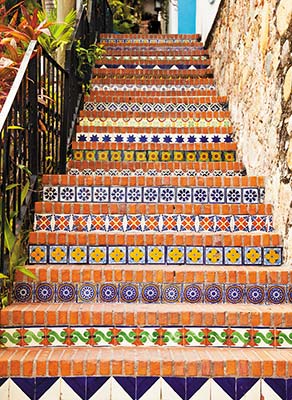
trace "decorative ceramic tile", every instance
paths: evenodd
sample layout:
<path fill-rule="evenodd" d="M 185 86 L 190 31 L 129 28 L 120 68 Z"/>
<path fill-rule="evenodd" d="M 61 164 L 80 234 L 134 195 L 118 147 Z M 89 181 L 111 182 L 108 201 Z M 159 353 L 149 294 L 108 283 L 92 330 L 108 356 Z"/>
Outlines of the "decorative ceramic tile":
<path fill-rule="evenodd" d="M 91 126 L 95 127 L 99 126 L 106 127 L 122 127 L 126 128 L 131 127 L 144 127 L 160 128 L 158 127 L 167 128 L 171 127 L 178 128 L 194 128 L 198 127 L 203 128 L 231 127 L 230 119 L 225 117 L 213 117 L 212 119 L 203 117 L 197 117 L 183 118 L 151 117 L 137 118 L 139 117 L 110 117 L 106 118 L 97 116 L 95 118 L 83 116 L 79 118 L 79 126 Z M 253 193 L 246 193 L 246 197 L 253 197 Z"/>
<path fill-rule="evenodd" d="M 181 84 L 183 83 L 177 84 L 166 83 L 156 84 L 141 84 L 143 83 L 123 84 L 112 83 L 106 84 L 93 82 L 91 86 L 92 90 L 97 91 L 141 91 L 163 91 L 161 92 L 170 91 L 184 91 L 189 92 L 187 91 L 202 90 L 216 90 L 216 86 L 213 84 L 199 84 L 195 85 L 189 84 Z"/>
<path fill-rule="evenodd" d="M 106 133 L 77 132 L 77 142 L 89 142 L 112 143 L 187 143 L 230 143 L 234 141 L 231 135 L 222 133 L 218 134 L 206 133 L 208 134 L 197 134 L 183 133 L 179 134 L 173 133 L 169 134 L 159 133 L 155 134 L 147 133 L 142 134 L 140 133 L 126 133 L 120 134 Z M 88 150 L 85 154 L 88 161 L 88 155 L 92 154 L 92 159 L 95 160 L 95 153 L 90 153 Z M 75 159 L 78 159 L 78 155 L 84 157 L 84 153 L 82 150 L 81 153 L 76 155 L 75 151 Z"/>
<path fill-rule="evenodd" d="M 235 394 L 235 379 L 233 378 L 216 378 L 211 380 L 211 393 L 210 400 L 234 400 L 236 399 Z"/>
<path fill-rule="evenodd" d="M 208 265 L 223 265 L 223 247 L 206 247 L 205 250 L 205 263 Z"/>
<path fill-rule="evenodd" d="M 274 265 L 279 265 L 281 264 L 282 256 L 282 250 L 280 247 L 279 249 L 275 248 L 265 248 L 263 252 L 264 264 L 265 265 L 269 266 Z"/>
<path fill-rule="evenodd" d="M 209 111 L 213 112 L 222 111 L 228 111 L 228 104 L 226 103 L 171 103 L 154 103 L 150 102 L 144 103 L 134 103 L 117 102 L 113 103 L 97 102 L 89 101 L 91 102 L 85 102 L 84 106 L 84 110 L 91 111 L 111 111 L 134 112 L 205 112 Z"/>
<path fill-rule="evenodd" d="M 156 169 L 149 169 L 145 170 L 141 169 L 102 169 L 98 169 L 94 170 L 89 168 L 81 169 L 76 168 L 72 168 L 68 170 L 68 175 L 78 175 L 89 176 L 87 175 L 103 176 L 107 175 L 112 176 L 172 176 L 242 176 L 246 175 L 245 170 L 218 170 L 210 168 L 209 170 L 196 170 L 190 169 L 186 170 L 178 169 L 173 170 L 165 169 L 158 170 Z"/>
<path fill-rule="evenodd" d="M 137 150 L 126 151 L 124 150 L 108 150 L 105 157 L 100 157 L 106 152 L 102 150 L 73 150 L 73 160 L 78 161 L 115 161 L 119 162 L 124 161 L 130 162 L 139 161 L 156 162 L 160 161 L 164 162 L 168 161 L 191 162 L 197 161 L 202 162 L 214 161 L 219 162 L 236 162 L 236 156 L 235 151 L 217 151 L 216 159 L 214 159 L 213 151 L 203 151 L 199 150 L 191 151 L 179 151 L 175 150 L 161 151 Z M 88 201 L 91 197 L 91 191 L 87 188 L 80 187 L 77 193 L 77 201 Z"/>
<path fill-rule="evenodd" d="M 257 378 L 238 378 L 236 384 L 238 385 L 236 386 L 237 392 L 237 399 L 240 400 L 250 400 L 261 399 L 261 380 Z"/>
<path fill-rule="evenodd" d="M 226 192 L 227 188 L 217 187 L 196 187 L 192 188 L 188 187 L 158 187 L 148 186 L 144 187 L 134 186 L 129 187 L 119 186 L 113 186 L 111 187 L 91 187 L 90 190 L 93 190 L 93 198 L 87 201 L 89 202 L 100 203 L 106 203 L 110 202 L 115 203 L 122 203 L 126 202 L 131 203 L 155 202 L 172 203 L 176 202 L 185 203 L 197 203 L 202 204 L 206 203 L 223 204 L 233 204 L 233 201 L 226 197 Z M 73 202 L 75 197 L 75 192 L 77 192 L 79 187 L 71 186 L 61 188 L 64 190 L 68 189 L 72 195 L 72 200 L 69 199 L 65 200 L 61 192 L 58 198 L 59 201 Z M 248 222 L 245 226 L 251 230 L 252 224 Z M 236 231 L 236 222 L 239 227 L 241 222 L 234 221 L 235 229 Z M 258 192 L 259 192 L 259 188 L 251 188 L 249 189 Z M 240 191 L 245 191 L 247 188 L 241 188 Z"/>
<path fill-rule="evenodd" d="M 63 263 L 67 263 L 68 261 L 67 255 L 68 253 L 68 247 L 66 246 L 50 246 L 49 251 L 49 263 L 54 263 L 58 264 Z"/>
<path fill-rule="evenodd" d="M 45 246 L 39 245 L 41 246 L 35 245 L 30 245 L 29 248 L 29 262 L 32 263 L 36 263 L 40 264 L 48 262 L 47 261 L 47 247 Z"/>

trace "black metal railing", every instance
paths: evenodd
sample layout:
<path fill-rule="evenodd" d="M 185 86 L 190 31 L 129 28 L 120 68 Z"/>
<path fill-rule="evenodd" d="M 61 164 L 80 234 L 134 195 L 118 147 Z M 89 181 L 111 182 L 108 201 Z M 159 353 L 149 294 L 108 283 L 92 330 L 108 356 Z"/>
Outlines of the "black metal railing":
<path fill-rule="evenodd" d="M 82 91 L 83 85 L 79 78 L 77 69 L 78 63 L 78 56 L 76 50 L 76 41 L 80 40 L 81 45 L 86 48 L 97 40 L 101 31 L 110 31 L 112 24 L 112 15 L 106 0 L 88 0 L 88 9 L 83 5 L 79 13 L 72 42 L 66 52 L 66 64 L 64 69 L 50 56 L 46 53 L 36 41 L 31 41 L 25 54 L 12 87 L 0 113 L 0 130 L 1 134 L 0 147 L 0 273 L 8 273 L 8 259 L 11 254 L 11 237 L 16 237 L 22 228 L 27 229 L 31 220 L 33 204 L 38 198 L 38 182 L 40 175 L 48 173 L 65 173 L 68 149 L 75 127 L 79 108 L 83 95 Z M 86 78 L 89 82 L 90 74 Z"/>
<path fill-rule="evenodd" d="M 82 102 L 83 96 L 83 89 L 89 81 L 91 77 L 91 68 L 87 68 L 89 69 L 81 81 L 78 71 L 78 54 L 76 51 L 77 41 L 82 48 L 87 48 L 92 44 L 98 41 L 100 33 L 105 33 L 112 32 L 113 26 L 113 15 L 107 0 L 93 0 L 88 3 L 88 8 L 81 6 L 77 16 L 77 20 L 76 27 L 73 38 L 70 45 L 66 51 L 66 59 L 65 68 L 68 73 L 68 79 L 66 82 L 66 97 L 68 100 L 65 105 L 65 113 L 67 117 L 65 124 L 65 128 L 68 133 L 66 143 L 62 142 L 62 148 L 68 147 L 75 133 L 75 129 L 78 111 Z M 64 174 L 66 167 L 66 158 L 61 160 L 60 171 Z"/>

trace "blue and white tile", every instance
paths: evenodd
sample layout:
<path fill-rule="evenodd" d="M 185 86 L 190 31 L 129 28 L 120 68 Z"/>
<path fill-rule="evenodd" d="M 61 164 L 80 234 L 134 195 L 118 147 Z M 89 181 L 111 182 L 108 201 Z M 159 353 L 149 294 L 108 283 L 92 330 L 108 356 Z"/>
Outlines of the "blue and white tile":
<path fill-rule="evenodd" d="M 137 377 L 137 384 L 136 382 L 137 387 L 136 392 L 137 396 L 137 400 L 160 400 L 162 399 L 161 394 L 161 390 L 162 378 L 154 377 Z"/>
<path fill-rule="evenodd" d="M 241 378 L 237 379 L 237 400 L 259 400 L 261 395 L 261 383 L 260 379 L 254 378 Z"/>
<path fill-rule="evenodd" d="M 286 400 L 287 396 L 286 387 L 286 383 L 284 379 L 262 379 L 261 382 L 261 395 L 263 399 L 272 400 Z"/>
<path fill-rule="evenodd" d="M 36 380 L 36 385 L 35 389 L 36 395 L 36 400 L 45 400 L 58 399 L 60 398 L 61 386 L 61 378 L 53 377 L 37 377 Z"/>
<path fill-rule="evenodd" d="M 236 399 L 235 390 L 235 379 L 233 378 L 216 378 L 211 380 L 211 391 L 210 400 L 234 400 Z"/>
<path fill-rule="evenodd" d="M 111 388 L 111 400 L 135 400 L 136 390 L 136 379 L 132 377 L 114 377 L 113 379 L 112 377 Z"/>
<path fill-rule="evenodd" d="M 4 399 L 9 399 L 9 390 L 10 378 L 0 378 L 0 399 L 6 400 Z"/>
<path fill-rule="evenodd" d="M 186 391 L 186 379 L 182 378 L 171 377 L 167 378 L 166 377 L 162 379 L 161 384 L 161 398 L 163 399 L 180 400 L 185 399 Z"/>
<path fill-rule="evenodd" d="M 65 377 L 61 379 L 60 400 L 86 400 L 86 378 L 84 377 Z"/>
<path fill-rule="evenodd" d="M 87 377 L 87 392 L 86 390 L 88 400 L 111 400 L 111 384 L 112 378 L 110 377 Z"/>
<path fill-rule="evenodd" d="M 7 399 L 20 400 L 30 400 L 34 398 L 35 379 L 33 378 L 11 378 L 9 382 L 9 395 Z"/>
<path fill-rule="evenodd" d="M 199 378 L 193 377 L 195 378 L 187 378 L 186 386 L 187 390 L 187 394 L 186 399 L 189 400 L 201 400 L 203 399 L 210 400 L 211 390 L 211 379 L 203 378 Z"/>

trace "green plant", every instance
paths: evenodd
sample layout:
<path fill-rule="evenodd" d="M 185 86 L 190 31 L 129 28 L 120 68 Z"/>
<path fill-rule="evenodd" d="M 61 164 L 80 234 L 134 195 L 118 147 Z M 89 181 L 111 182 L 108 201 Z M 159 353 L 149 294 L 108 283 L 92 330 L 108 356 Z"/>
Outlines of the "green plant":
<path fill-rule="evenodd" d="M 142 4 L 141 0 L 109 0 L 110 6 L 113 12 L 113 27 L 114 31 L 122 33 L 131 33 L 135 26 L 139 24 L 142 14 Z"/>
<path fill-rule="evenodd" d="M 84 86 L 85 91 L 88 91 L 89 86 L 86 82 L 90 75 L 92 66 L 96 60 L 102 57 L 105 52 L 105 50 L 102 44 L 98 44 L 94 43 L 87 48 L 81 47 L 81 41 L 77 39 L 76 44 L 76 52 L 78 55 L 78 63 L 77 70 L 79 78 L 82 82 Z"/>
<path fill-rule="evenodd" d="M 0 289 L 0 308 L 2 308 L 9 304 L 9 297 L 10 289 L 14 280 L 15 271 L 19 271 L 23 274 L 33 279 L 36 279 L 35 275 L 24 266 L 27 260 L 27 256 L 25 248 L 25 244 L 27 236 L 26 232 L 20 232 L 18 236 L 15 235 L 13 231 L 13 220 L 19 213 L 19 209 L 17 208 L 5 214 L 4 220 L 2 220 L 2 211 L 5 206 L 2 197 L 0 200 L 0 225 L 4 235 L 4 249 L 8 255 L 9 258 L 7 275 L 0 273 L 1 284 Z M 24 203 L 30 187 L 30 171 L 23 165 L 18 165 L 18 168 L 26 173 L 27 178 L 25 183 L 21 188 L 19 184 L 14 183 L 9 185 L 5 188 L 6 192 L 12 191 L 17 188 L 21 190 L 20 208 Z M 20 127 L 10 127 L 13 129 Z M 7 214 L 9 214 L 9 219 L 7 218 Z"/>
<path fill-rule="evenodd" d="M 38 38 L 39 42 L 42 46 L 49 54 L 54 55 L 55 51 L 59 48 L 64 48 L 70 41 L 73 33 L 76 20 L 76 10 L 71 10 L 65 18 L 64 22 L 58 22 L 56 9 L 55 9 L 48 13 L 44 11 L 39 11 L 38 16 L 39 20 L 43 22 L 47 21 L 50 25 L 48 27 L 50 34 L 42 33 Z"/>

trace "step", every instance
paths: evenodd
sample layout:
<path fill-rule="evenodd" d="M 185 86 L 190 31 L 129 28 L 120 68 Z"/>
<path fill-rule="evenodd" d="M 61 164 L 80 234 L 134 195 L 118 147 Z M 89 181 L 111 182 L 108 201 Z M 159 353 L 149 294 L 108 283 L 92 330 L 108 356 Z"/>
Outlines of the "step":
<path fill-rule="evenodd" d="M 229 143 L 233 141 L 232 134 L 232 126 L 222 126 L 214 127 L 210 126 L 206 127 L 168 126 L 162 127 L 158 126 L 149 128 L 150 122 L 144 126 L 139 126 L 137 121 L 136 123 L 137 127 L 131 126 L 125 127 L 121 124 L 116 126 L 95 126 L 92 121 L 86 120 L 91 124 L 86 126 L 85 122 L 81 125 L 76 126 L 77 133 L 76 137 L 76 141 L 81 142 L 88 142 L 117 143 L 121 142 L 132 143 L 186 143 Z"/>
<path fill-rule="evenodd" d="M 101 42 L 128 43 L 136 43 L 134 42 L 143 43 L 156 43 L 161 41 L 165 43 L 179 42 L 180 43 L 198 41 L 202 38 L 200 34 L 166 34 L 168 35 L 162 34 L 137 34 L 133 35 L 131 34 L 127 34 L 101 33 L 100 36 Z"/>
<path fill-rule="evenodd" d="M 222 326 L 211 328 L 207 326 L 190 326 L 186 325 L 179 327 L 167 326 L 163 327 L 152 325 L 148 327 L 128 327 L 117 325 L 102 327 L 95 325 L 84 324 L 80 327 L 72 325 L 60 327 L 50 325 L 45 327 L 41 326 L 5 327 L 0 331 L 0 343 L 6 348 L 32 348 L 37 346 L 41 348 L 68 348 L 75 345 L 81 348 L 109 347 L 114 348 L 120 346 L 127 348 L 145 347 L 149 348 L 170 347 L 193 348 L 208 347 L 225 349 L 230 348 L 259 348 L 292 349 L 290 338 L 292 334 L 292 328 L 274 328 Z"/>
<path fill-rule="evenodd" d="M 94 68 L 92 72 L 93 76 L 92 82 L 99 82 L 103 79 L 111 77 L 117 79 L 121 78 L 124 79 L 129 78 L 134 79 L 138 81 L 148 80 L 159 79 L 161 85 L 161 79 L 165 80 L 163 81 L 164 85 L 168 80 L 173 84 L 178 80 L 187 81 L 188 84 L 193 83 L 194 80 L 199 80 L 201 84 L 206 83 L 210 83 L 203 80 L 210 78 L 210 82 L 214 82 L 212 78 L 214 70 L 211 68 L 199 70 L 165 70 L 157 69 L 151 70 L 129 69 L 102 69 Z"/>
<path fill-rule="evenodd" d="M 190 71 L 193 70 L 198 70 L 205 69 L 210 67 L 210 60 L 203 56 L 206 59 L 201 59 L 201 57 L 197 59 L 183 60 L 174 59 L 170 60 L 152 59 L 149 58 L 145 59 L 138 58 L 134 59 L 129 57 L 125 57 L 117 59 L 113 56 L 109 56 L 107 57 L 103 57 L 95 61 L 94 67 L 98 69 L 130 69 L 145 70 L 149 71 L 154 70 L 163 70 L 168 71 L 177 70 L 181 71 L 186 70 Z"/>
<path fill-rule="evenodd" d="M 139 143 L 135 142 L 130 144 L 121 142 L 114 143 L 102 142 L 82 142 L 72 141 L 72 150 L 85 151 L 100 151 L 98 150 L 107 151 L 132 151 L 145 151 L 145 149 L 149 151 L 153 150 L 160 151 L 172 151 L 170 152 L 179 151 L 236 151 L 237 149 L 237 144 L 225 142 L 226 143 L 183 143 L 185 144 L 177 143 L 146 143 L 141 142 Z"/>
<path fill-rule="evenodd" d="M 144 55 L 132 55 L 124 56 L 123 54 L 111 55 L 105 54 L 102 55 L 102 58 L 95 61 L 96 63 L 100 63 L 100 60 L 105 60 L 117 62 L 117 61 L 122 60 L 127 62 L 132 61 L 138 62 L 143 61 L 147 61 L 147 63 L 153 63 L 153 61 L 171 63 L 178 61 L 181 63 L 184 62 L 189 63 L 193 61 L 197 62 L 202 60 L 205 61 L 210 59 L 208 54 L 202 55 L 198 55 L 194 56 L 174 54 L 175 55 L 162 55 L 158 54 L 150 56 Z"/>
<path fill-rule="evenodd" d="M 171 83 L 167 83 L 157 82 L 157 84 L 148 84 L 141 81 L 136 83 L 130 82 L 127 84 L 120 82 L 121 83 L 116 83 L 111 80 L 112 83 L 106 82 L 100 83 L 100 84 L 96 81 L 95 83 L 91 83 L 91 92 L 94 91 L 102 92 L 105 91 L 131 91 L 136 90 L 142 92 L 146 92 L 150 91 L 163 93 L 171 92 L 180 94 L 185 92 L 189 93 L 191 91 L 194 96 L 200 96 L 202 91 L 207 96 L 216 95 L 216 88 L 214 84 L 199 84 L 197 81 L 197 84 L 188 84 L 188 83 L 172 85 Z"/>
<path fill-rule="evenodd" d="M 141 103 L 158 103 L 163 104 L 171 102 L 175 103 L 196 104 L 223 103 L 227 103 L 227 96 L 220 96 L 209 94 L 202 90 L 197 90 L 197 97 L 193 91 L 191 98 L 186 91 L 181 91 L 177 92 L 173 91 L 166 91 L 162 93 L 154 91 L 147 91 L 149 92 L 141 91 L 112 91 L 100 92 L 98 91 L 91 91 L 89 95 L 84 96 L 84 104 L 92 102 L 126 102 L 131 103 L 137 101 Z"/>
<path fill-rule="evenodd" d="M 35 264 L 33 265 L 27 265 L 27 269 L 35 274 L 36 278 L 35 282 L 30 278 L 17 271 L 15 276 L 16 282 L 29 282 L 33 284 L 37 284 L 42 282 L 61 283 L 70 282 L 76 284 L 85 284 L 90 282 L 96 284 L 102 284 L 107 282 L 111 282 L 116 285 L 134 283 L 139 285 L 144 283 L 151 284 L 155 283 L 167 285 L 173 284 L 180 285 L 182 284 L 187 285 L 193 284 L 198 285 L 203 289 L 203 285 L 217 284 L 231 286 L 238 285 L 243 288 L 250 285 L 271 286 L 279 285 L 285 287 L 290 288 L 292 284 L 292 273 L 291 266 L 284 265 L 280 268 L 276 266 L 270 266 L 268 269 L 258 265 L 248 266 L 250 265 L 192 265 L 188 264 L 184 265 L 159 265 L 147 264 L 143 266 L 143 269 L 138 268 L 138 264 L 126 265 L 109 264 L 99 265 L 94 264 L 80 265 L 72 264 L 68 265 L 62 264 Z"/>
<path fill-rule="evenodd" d="M 147 45 L 143 47 L 142 44 L 139 46 L 123 46 L 125 45 L 117 46 L 112 46 L 106 45 L 106 54 L 109 55 L 137 56 L 157 56 L 157 52 L 161 56 L 172 56 L 176 55 L 183 56 L 208 56 L 209 52 L 202 47 L 184 46 L 175 47 L 175 44 L 170 48 L 167 46 L 158 47 L 152 44 Z"/>
<path fill-rule="evenodd" d="M 90 87 L 94 90 L 98 87 L 102 86 L 103 87 L 116 88 L 128 90 L 128 89 L 132 90 L 137 87 L 141 90 L 156 90 L 158 85 L 159 90 L 169 90 L 170 88 L 173 90 L 187 90 L 189 91 L 194 89 L 209 90 L 216 90 L 215 83 L 213 78 L 195 78 L 175 77 L 171 76 L 168 80 L 166 75 L 166 77 L 153 76 L 153 72 L 146 74 L 146 71 L 139 71 L 144 73 L 143 79 L 136 77 L 136 72 L 139 72 L 123 70 L 121 75 L 121 70 L 109 71 L 111 70 L 97 70 L 100 76 L 92 78 Z M 160 72 L 157 70 L 156 75 Z"/>
<path fill-rule="evenodd" d="M 126 58 L 122 58 L 119 60 L 102 58 L 95 61 L 95 69 L 109 69 L 113 70 L 116 69 L 145 70 L 149 71 L 156 70 L 166 70 L 164 71 L 178 70 L 182 71 L 183 70 L 202 70 L 206 69 L 210 67 L 210 60 L 180 60 L 153 60 L 130 60 Z"/>
<path fill-rule="evenodd" d="M 193 113 L 198 112 L 207 112 L 228 111 L 228 104 L 219 102 L 205 103 L 199 103 L 195 102 L 191 103 L 186 103 L 181 101 L 165 102 L 159 101 L 155 102 L 151 99 L 150 101 L 141 102 L 140 98 L 138 101 L 125 101 L 118 99 L 111 100 L 108 96 L 108 99 L 103 101 L 102 100 L 96 101 L 88 101 L 84 103 L 83 110 L 92 112 L 97 111 L 97 112 L 102 111 L 127 112 L 131 113 L 136 112 L 155 112 L 153 113 L 161 112 L 165 113 L 174 112 L 178 113 L 181 112 L 189 112 Z"/>
<path fill-rule="evenodd" d="M 145 146 L 137 146 L 137 144 L 131 144 L 120 146 L 106 143 L 103 150 L 102 147 L 103 143 L 97 143 L 96 145 L 97 149 L 72 149 L 72 160 L 76 161 L 105 162 L 116 162 L 118 163 L 125 162 L 129 163 L 144 162 L 149 164 L 149 168 L 151 168 L 153 162 L 178 162 L 183 164 L 185 162 L 201 162 L 205 163 L 212 162 L 219 162 L 232 163 L 236 162 L 236 144 L 221 144 L 218 146 L 206 146 L 207 148 L 200 150 L 192 150 L 193 145 L 188 145 L 184 144 L 179 146 L 174 150 L 166 150 L 166 145 L 162 150 L 160 145 L 151 145 L 152 149 L 149 149 L 149 143 Z M 206 147 L 201 145 L 201 148 Z M 208 147 L 213 149 L 208 150 Z"/>
<path fill-rule="evenodd" d="M 187 326 L 197 326 L 216 327 L 220 326 L 235 327 L 246 327 L 253 328 L 257 327 L 268 328 L 291 328 L 292 320 L 291 304 L 269 305 L 258 305 L 248 304 L 248 310 L 245 304 L 216 304 L 216 310 L 213 304 L 200 304 L 199 308 L 191 304 L 160 304 L 158 308 L 153 307 L 153 304 L 140 304 L 138 309 L 137 304 L 105 303 L 87 303 L 86 307 L 81 303 L 37 303 L 33 305 L 29 303 L 14 303 L 0 311 L 0 320 L 1 326 L 21 327 L 30 326 L 80 326 L 84 325 L 95 326 L 136 326 L 140 327 L 151 326 L 163 327 L 168 326 L 178 327 Z"/>
<path fill-rule="evenodd" d="M 242 215 L 246 214 L 254 216 L 259 215 L 270 215 L 272 212 L 272 204 L 197 204 L 175 203 L 171 204 L 163 203 L 150 203 L 138 204 L 134 203 L 130 204 L 120 203 L 98 204 L 92 203 L 84 203 L 44 202 L 35 202 L 35 213 L 58 214 L 120 214 L 135 214 L 139 213 L 144 214 L 149 214 L 162 213 L 166 214 L 177 213 L 188 214 L 194 216 L 202 214 L 217 214 L 222 215 L 235 214 Z"/>
<path fill-rule="evenodd" d="M 79 380 L 77 384 L 85 387 L 85 378 L 81 376 L 94 377 L 122 376 L 126 385 L 126 377 L 132 377 L 131 384 L 135 386 L 135 377 L 146 376 L 152 377 L 151 385 L 153 378 L 166 376 L 173 377 L 219 377 L 224 380 L 228 377 L 240 377 L 257 378 L 261 377 L 290 378 L 291 374 L 291 365 L 292 349 L 258 349 L 254 348 L 248 349 L 225 348 L 223 356 L 221 348 L 193 348 L 170 347 L 145 349 L 141 347 L 135 348 L 81 348 L 77 347 L 68 349 L 48 348 L 42 350 L 38 348 L 22 349 L 0 349 L 0 370 L 3 371 L 2 377 L 58 377 L 71 377 L 78 376 Z M 28 392 L 30 386 L 35 387 L 35 380 L 28 380 Z M 228 380 L 229 385 L 235 385 L 235 380 Z M 169 389 L 166 388 L 161 392 L 165 391 L 165 395 L 169 396 Z M 218 393 L 218 384 L 215 388 L 216 396 Z M 160 386 L 156 394 L 161 393 Z M 214 400 L 219 397 L 208 397 Z M 181 385 L 184 389 L 185 380 Z M 173 389 L 170 393 L 176 393 Z M 58 387 L 60 392 L 60 381 Z M 252 397 L 259 400 L 259 397 Z M 30 389 L 33 394 L 34 389 Z"/>
<path fill-rule="evenodd" d="M 227 102 L 227 96 L 218 96 L 215 89 L 207 89 L 205 90 L 192 88 L 192 97 L 189 96 L 189 91 L 180 89 L 175 90 L 170 87 L 162 90 L 163 86 L 157 86 L 157 89 L 149 87 L 142 90 L 137 87 L 136 90 L 132 89 L 124 90 L 116 88 L 105 85 L 105 90 L 91 90 L 90 93 L 84 96 L 84 101 L 107 100 L 115 101 L 115 99 L 124 99 L 128 101 L 138 98 L 138 99 L 149 100 L 149 98 L 153 101 L 158 102 L 162 102 L 164 103 L 171 99 L 178 102 L 193 102 L 195 101 L 199 103 L 210 102 L 218 100 L 223 102 Z"/>
<path fill-rule="evenodd" d="M 227 203 L 231 204 L 236 203 L 262 203 L 264 200 L 263 178 L 240 176 L 204 176 L 200 177 L 194 176 L 111 176 L 53 175 L 52 176 L 44 175 L 42 180 L 43 184 L 43 197 L 44 201 L 59 201 L 66 202 L 77 201 L 81 202 L 110 203 L 114 202 L 125 203 L 149 203 L 153 202 L 172 203 L 180 202 L 181 203 Z"/>
<path fill-rule="evenodd" d="M 131 113 L 129 117 L 129 113 L 117 112 L 95 112 L 81 111 L 79 118 L 79 126 L 91 126 L 96 127 L 100 126 L 105 129 L 108 127 L 122 127 L 127 129 L 130 127 L 144 127 L 155 128 L 159 127 L 184 128 L 220 128 L 231 127 L 230 112 L 226 111 L 216 112 L 201 112 L 193 113 L 189 112 L 183 113 L 177 113 L 173 112 L 165 113 Z"/>
<path fill-rule="evenodd" d="M 207 169 L 202 169 L 202 163 L 184 163 L 182 168 L 176 168 L 182 166 L 175 163 L 168 162 L 165 168 L 161 164 L 156 164 L 156 168 L 149 167 L 149 165 L 144 163 L 139 164 L 143 167 L 141 168 L 136 167 L 129 169 L 127 164 L 122 168 L 120 163 L 118 170 L 115 165 L 112 169 L 110 163 L 105 166 L 103 162 L 100 169 L 96 167 L 96 162 L 89 162 L 69 161 L 67 164 L 67 171 L 69 175 L 82 175 L 84 176 L 93 175 L 128 176 L 156 176 L 160 175 L 165 176 L 239 176 L 245 176 L 246 172 L 243 164 L 238 162 L 232 163 L 232 165 L 224 163 L 220 163 L 220 170 L 217 163 L 212 163 L 208 162 L 204 167 Z"/>
<path fill-rule="evenodd" d="M 106 51 L 114 49 L 114 50 L 119 49 L 127 51 L 129 49 L 142 49 L 146 51 L 146 53 L 148 49 L 157 49 L 158 52 L 161 49 L 168 49 L 171 53 L 172 49 L 182 50 L 190 48 L 190 49 L 195 48 L 203 48 L 203 43 L 199 41 L 195 40 L 188 43 L 184 42 L 183 43 L 179 42 L 162 41 L 154 42 L 145 41 L 141 42 L 136 41 L 134 42 L 130 41 L 124 42 L 114 42 L 110 41 L 110 42 L 105 41 L 101 43 Z"/>
<path fill-rule="evenodd" d="M 171 232 L 269 232 L 273 232 L 272 216 L 262 215 L 253 216 L 245 215 L 199 215 L 195 216 L 183 214 L 170 214 L 137 214 L 139 215 L 114 214 L 35 214 L 33 231 L 66 232 L 114 232 Z"/>
<path fill-rule="evenodd" d="M 262 232 L 258 233 L 240 232 L 235 233 L 221 232 L 215 233 L 206 232 L 198 233 L 194 232 L 190 233 L 163 233 L 157 232 L 155 236 L 148 232 L 135 233 L 121 232 L 117 233 L 111 232 L 105 232 L 101 234 L 93 232 L 55 232 L 39 231 L 29 233 L 29 264 L 44 263 L 57 264 L 55 263 L 92 264 L 103 265 L 107 263 L 122 265 L 128 264 L 179 265 L 187 264 L 192 265 L 202 265 L 206 263 L 210 265 L 222 265 L 226 264 L 239 265 L 243 264 L 248 265 L 281 265 L 283 261 L 281 242 L 281 238 L 278 234 Z"/>

